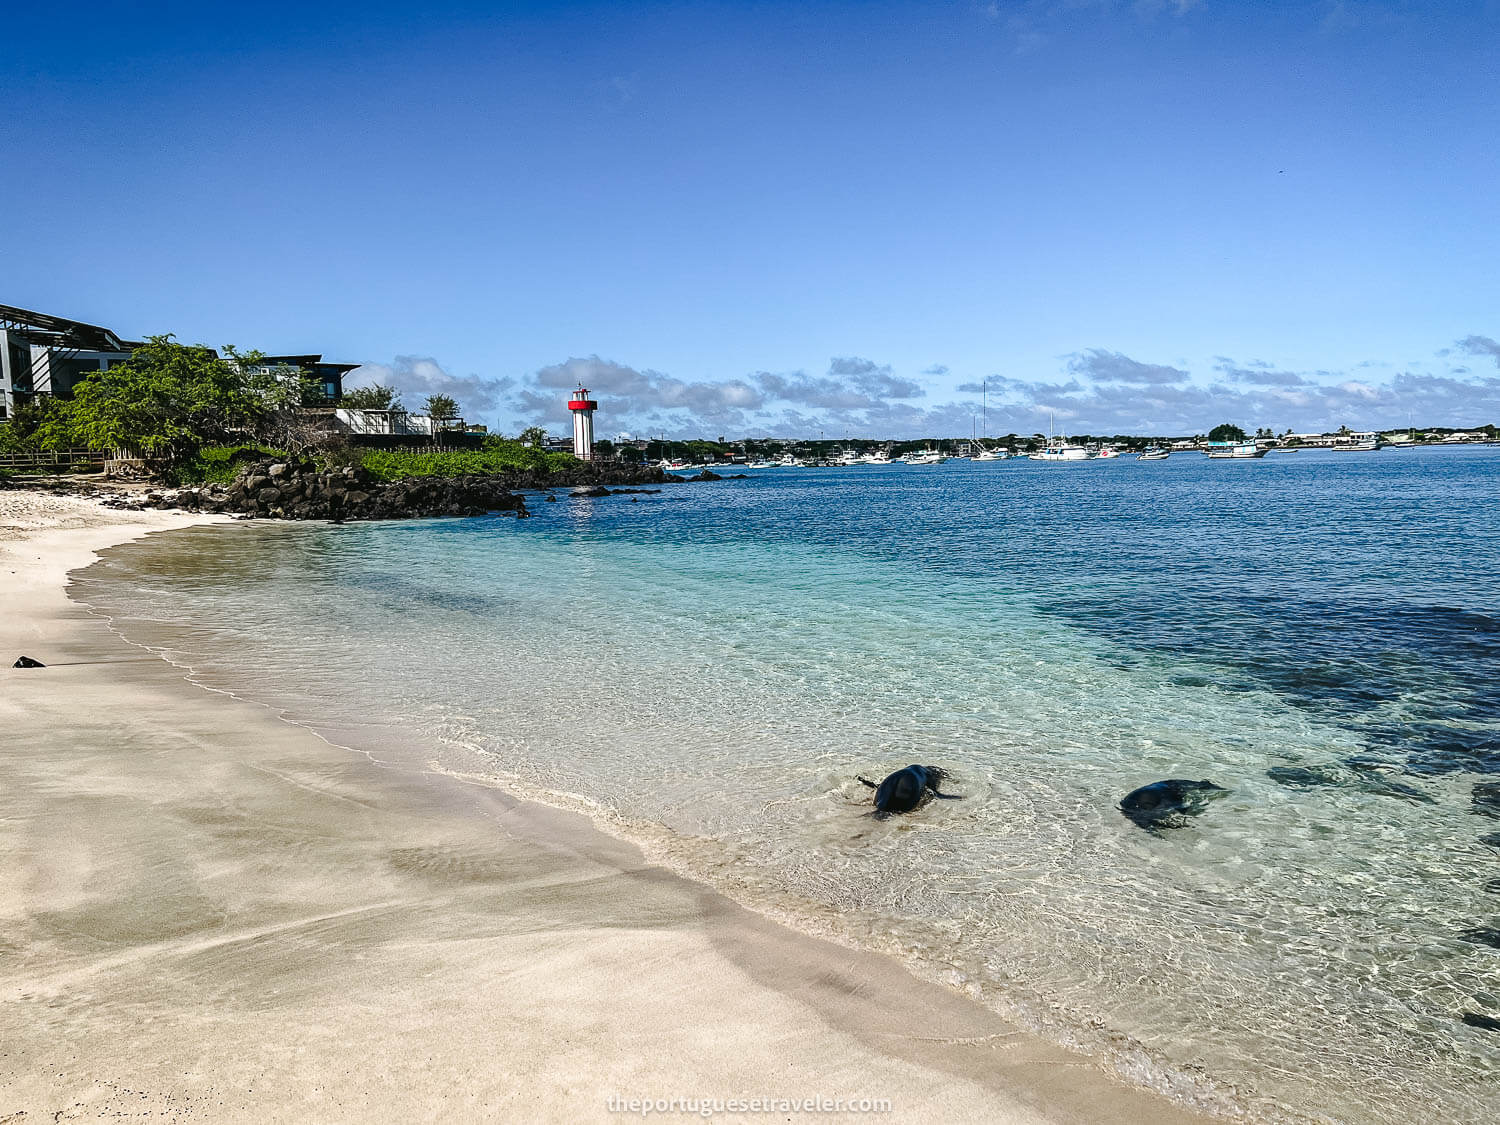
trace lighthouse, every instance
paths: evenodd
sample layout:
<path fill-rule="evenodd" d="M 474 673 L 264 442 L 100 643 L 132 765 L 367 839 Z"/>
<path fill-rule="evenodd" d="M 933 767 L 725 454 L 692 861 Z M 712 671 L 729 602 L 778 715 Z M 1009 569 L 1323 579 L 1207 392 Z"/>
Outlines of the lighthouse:
<path fill-rule="evenodd" d="M 568 409 L 572 412 L 575 456 L 586 461 L 593 460 L 593 429 L 592 416 L 598 404 L 588 397 L 589 391 L 580 385 L 568 403 Z"/>

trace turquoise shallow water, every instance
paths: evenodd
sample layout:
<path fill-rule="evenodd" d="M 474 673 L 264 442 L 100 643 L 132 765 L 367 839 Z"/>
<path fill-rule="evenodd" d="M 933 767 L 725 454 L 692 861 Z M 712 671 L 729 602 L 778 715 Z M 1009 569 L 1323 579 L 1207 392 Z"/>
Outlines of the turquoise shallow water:
<path fill-rule="evenodd" d="M 670 863 L 796 924 L 882 949 L 1174 1096 L 1267 1120 L 1488 1121 L 1500 1114 L 1500 1034 L 1459 1023 L 1461 1011 L 1500 1012 L 1500 812 L 1483 787 L 1500 781 L 1500 449 L 1288 454 L 1251 462 L 1004 463 L 774 472 L 649 496 L 533 502 L 534 518 L 339 526 L 214 525 L 118 548 L 80 580 L 81 595 L 207 682 L 280 704 L 293 717 L 440 738 L 439 767 L 489 774 L 528 794 L 585 809 Z M 1234 791 L 1186 829 L 1152 835 L 1113 808 L 1129 788 L 1163 777 L 1210 778 Z M 912 817 L 874 821 L 856 772 L 877 775 L 911 761 L 944 765 L 964 801 L 934 802 Z"/>

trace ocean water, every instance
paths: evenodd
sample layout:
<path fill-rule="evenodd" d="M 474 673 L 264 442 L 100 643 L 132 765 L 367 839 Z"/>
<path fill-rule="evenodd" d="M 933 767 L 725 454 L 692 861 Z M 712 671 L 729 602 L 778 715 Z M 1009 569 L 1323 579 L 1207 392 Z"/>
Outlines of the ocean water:
<path fill-rule="evenodd" d="M 1260 1121 L 1477 1122 L 1500 1119 L 1500 1034 L 1460 1022 L 1465 1010 L 1500 1017 L 1500 788 L 1500 695 L 1500 448 L 1276 455 L 1254 462 L 949 463 L 944 466 L 763 471 L 750 480 L 676 486 L 656 495 L 533 499 L 534 517 L 348 525 L 218 524 L 119 547 L 79 578 L 77 591 L 130 638 L 163 651 L 203 682 L 275 704 L 296 720 L 412 738 L 440 769 L 488 775 L 524 794 L 586 811 L 663 861 L 795 926 L 887 951 L 1135 1080 L 1207 1108 Z M 1184 828 L 1151 833 L 1127 821 L 1114 806 L 1132 788 L 1167 776 L 1210 780 L 1233 791 Z M 959 799 L 879 821 L 856 774 L 879 777 L 911 761 L 943 766 Z"/>

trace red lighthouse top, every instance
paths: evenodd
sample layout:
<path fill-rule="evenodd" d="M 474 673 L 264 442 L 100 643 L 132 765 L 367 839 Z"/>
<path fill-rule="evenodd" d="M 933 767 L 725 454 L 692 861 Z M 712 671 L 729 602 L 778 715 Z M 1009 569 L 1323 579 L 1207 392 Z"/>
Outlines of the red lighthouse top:
<path fill-rule="evenodd" d="M 588 398 L 588 390 L 580 386 L 568 403 L 568 410 L 573 411 L 591 411 L 597 409 L 597 401 Z"/>

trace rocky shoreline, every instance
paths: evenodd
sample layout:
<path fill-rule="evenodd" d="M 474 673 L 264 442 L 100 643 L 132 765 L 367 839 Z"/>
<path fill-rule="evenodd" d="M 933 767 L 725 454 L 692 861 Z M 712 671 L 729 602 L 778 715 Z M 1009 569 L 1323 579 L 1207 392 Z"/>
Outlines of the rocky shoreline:
<path fill-rule="evenodd" d="M 500 475 L 469 474 L 451 477 L 428 476 L 381 482 L 361 467 L 321 468 L 312 460 L 259 460 L 244 466 L 231 483 L 149 492 L 137 497 L 115 497 L 102 502 L 109 507 L 127 509 L 174 509 L 268 519 L 356 521 L 438 517 L 472 517 L 498 512 L 525 518 L 529 515 L 524 497 L 512 490 L 586 486 L 591 497 L 620 492 L 660 491 L 635 487 L 608 489 L 607 484 L 634 486 L 724 479 L 707 470 L 691 478 L 676 477 L 657 467 L 587 465 L 551 474 L 530 471 Z"/>

